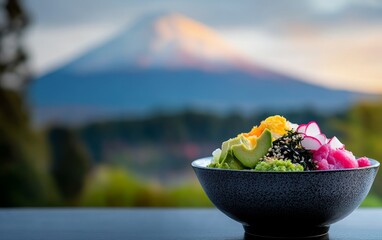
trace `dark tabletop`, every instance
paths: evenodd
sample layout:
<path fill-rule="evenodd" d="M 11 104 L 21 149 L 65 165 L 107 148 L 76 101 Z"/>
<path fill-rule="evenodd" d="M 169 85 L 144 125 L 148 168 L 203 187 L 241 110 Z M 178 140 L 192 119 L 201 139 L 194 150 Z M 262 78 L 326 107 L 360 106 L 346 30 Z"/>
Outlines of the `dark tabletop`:
<path fill-rule="evenodd" d="M 55 240 L 68 239 L 72 240 L 79 239 L 131 240 L 136 239 L 164 239 L 169 240 L 196 239 L 236 240 L 249 239 L 244 234 L 244 230 L 240 224 L 230 219 L 215 209 L 118 209 L 77 209 L 70 208 L 66 209 L 0 209 L 0 240 L 18 239 L 29 240 L 37 239 L 42 240 L 46 239 Z M 359 209 L 343 220 L 331 226 L 328 240 L 382 240 L 382 209 L 374 209 Z"/>

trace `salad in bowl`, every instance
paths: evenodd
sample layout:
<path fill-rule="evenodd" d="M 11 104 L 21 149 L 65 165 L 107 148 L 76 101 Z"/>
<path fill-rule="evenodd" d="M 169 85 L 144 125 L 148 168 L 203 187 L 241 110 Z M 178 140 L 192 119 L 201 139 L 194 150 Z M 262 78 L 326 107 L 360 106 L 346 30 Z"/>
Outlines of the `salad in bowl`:
<path fill-rule="evenodd" d="M 222 147 L 217 149 L 213 153 L 213 161 L 208 167 L 239 170 L 248 169 L 258 171 L 299 171 L 328 170 L 354 168 L 370 166 L 371 164 L 367 157 L 356 158 L 351 152 L 345 149 L 345 145 L 340 142 L 337 137 L 328 138 L 321 131 L 317 123 L 312 121 L 306 124 L 297 125 L 287 121 L 283 116 L 276 115 L 267 118 L 257 126 L 253 127 L 251 131 L 247 133 L 240 133 L 236 137 L 223 142 Z"/>
<path fill-rule="evenodd" d="M 328 138 L 320 129 L 317 123 L 313 122 L 298 125 L 290 122 L 282 116 L 269 116 L 259 124 L 246 133 L 241 133 L 234 137 L 223 142 L 221 147 L 212 152 L 212 156 L 193 161 L 192 166 L 205 192 L 213 204 L 225 214 L 243 225 L 246 234 L 253 236 L 284 238 L 293 239 L 327 235 L 330 225 L 346 217 L 359 206 L 367 195 L 373 183 L 379 167 L 378 161 L 365 157 L 355 157 L 336 136 Z"/>

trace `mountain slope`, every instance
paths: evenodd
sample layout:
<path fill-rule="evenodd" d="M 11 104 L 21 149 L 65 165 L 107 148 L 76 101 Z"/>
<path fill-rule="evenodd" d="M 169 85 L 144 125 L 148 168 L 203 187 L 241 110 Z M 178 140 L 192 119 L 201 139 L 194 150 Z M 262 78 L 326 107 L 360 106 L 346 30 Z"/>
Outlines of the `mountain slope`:
<path fill-rule="evenodd" d="M 247 71 L 256 69 L 254 65 L 222 39 L 219 35 L 202 24 L 176 13 L 165 15 L 153 15 L 142 19 L 129 29 L 110 41 L 80 58 L 70 65 L 71 70 L 78 72 L 111 71 L 117 71 L 129 69 L 182 69 L 199 69 L 210 71 L 215 71 L 231 69 L 242 69 Z"/>
<path fill-rule="evenodd" d="M 350 92 L 330 90 L 325 88 L 308 84 L 296 79 L 271 71 L 253 63 L 232 48 L 211 30 L 199 23 L 177 14 L 151 17 L 142 20 L 128 30 L 63 67 L 36 80 L 31 89 L 30 95 L 34 108 L 35 117 L 41 122 L 52 121 L 75 122 L 104 117 L 108 118 L 116 116 L 146 114 L 160 110 L 169 110 L 174 111 L 186 108 L 195 108 L 220 112 L 235 111 L 250 111 L 269 108 L 283 110 L 307 107 L 332 110 L 345 107 L 358 99 L 362 95 Z"/>

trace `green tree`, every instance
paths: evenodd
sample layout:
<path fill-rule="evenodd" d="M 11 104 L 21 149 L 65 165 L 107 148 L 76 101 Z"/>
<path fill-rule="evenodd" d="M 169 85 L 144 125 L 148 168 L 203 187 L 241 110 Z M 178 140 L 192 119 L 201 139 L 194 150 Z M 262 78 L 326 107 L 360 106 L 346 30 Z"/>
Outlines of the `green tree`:
<path fill-rule="evenodd" d="M 46 151 L 43 139 L 31 129 L 27 110 L 23 95 L 30 77 L 27 65 L 27 55 L 22 46 L 21 41 L 23 31 L 28 23 L 28 18 L 19 1 L 13 0 L 1 1 L 0 18 L 0 50 L 0 190 L 1 188 L 0 206 L 44 206 L 57 203 L 57 196 L 48 173 L 48 164 Z"/>
<path fill-rule="evenodd" d="M 51 145 L 52 161 L 53 159 L 52 171 L 54 179 L 64 200 L 70 205 L 75 205 L 77 204 L 83 188 L 85 179 L 90 167 L 90 163 L 91 163 L 89 155 L 83 144 L 76 134 L 71 130 L 61 127 L 57 127 L 50 130 L 49 135 L 49 141 Z"/>
<path fill-rule="evenodd" d="M 364 102 L 356 105 L 349 111 L 346 122 L 338 126 L 342 126 L 345 138 L 344 138 L 347 148 L 352 150 L 356 156 L 367 156 L 380 161 L 382 160 L 382 124 L 382 102 L 378 102 L 370 103 Z M 374 196 L 382 199 L 382 173 L 380 170 L 375 180 L 371 191 Z"/>

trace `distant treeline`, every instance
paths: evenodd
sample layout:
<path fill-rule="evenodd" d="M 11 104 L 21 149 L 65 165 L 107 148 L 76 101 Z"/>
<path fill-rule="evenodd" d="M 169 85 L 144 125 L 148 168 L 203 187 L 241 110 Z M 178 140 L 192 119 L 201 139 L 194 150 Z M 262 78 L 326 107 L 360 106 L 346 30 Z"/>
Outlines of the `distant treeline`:
<path fill-rule="evenodd" d="M 180 113 L 166 114 L 157 114 L 147 118 L 126 120 L 122 119 L 93 123 L 74 129 L 86 144 L 90 150 L 94 159 L 98 162 L 102 160 L 102 145 L 111 140 L 116 141 L 118 140 L 136 145 L 147 144 L 163 144 L 177 142 L 215 142 L 220 143 L 225 140 L 234 136 L 241 132 L 249 132 L 251 128 L 262 120 L 271 115 L 278 114 L 282 115 L 292 122 L 299 123 L 306 123 L 312 120 L 316 121 L 328 131 L 333 134 L 337 129 L 332 128 L 331 119 L 342 120 L 346 120 L 346 111 L 339 113 L 325 114 L 308 109 L 292 112 L 279 113 L 273 112 L 261 112 L 248 116 L 238 113 L 233 113 L 225 115 L 219 115 L 205 112 L 201 112 L 189 110 Z"/>
<path fill-rule="evenodd" d="M 20 129 L 0 125 L 0 129 L 8 129 L 9 136 L 19 136 L 18 149 L 29 149 L 21 165 L 7 155 L 9 160 L 1 172 L 4 187 L 1 206 L 207 206 L 211 206 L 190 168 L 190 161 L 198 157 L 209 156 L 214 149 L 220 146 L 221 142 L 241 132 L 247 132 L 256 124 L 270 115 L 279 114 L 296 123 L 306 123 L 312 120 L 317 121 L 329 138 L 335 135 L 357 156 L 367 156 L 378 160 L 382 160 L 382 102 L 379 103 L 360 103 L 342 112 L 322 113 L 309 109 L 292 112 L 263 112 L 245 116 L 238 113 L 223 115 L 188 110 L 183 112 L 170 114 L 159 114 L 139 119 L 120 119 L 87 124 L 79 127 L 61 126 L 52 126 L 35 134 L 37 140 L 25 141 Z M 379 174 L 369 196 L 363 206 L 382 206 L 382 174 Z M 24 174 L 30 172 L 31 166 L 35 166 L 33 172 L 36 176 L 30 177 Z"/>
<path fill-rule="evenodd" d="M 382 103 L 359 103 L 351 108 L 340 112 L 323 113 L 308 109 L 291 112 L 261 112 L 245 116 L 238 113 L 223 115 L 188 110 L 180 113 L 168 114 L 157 114 L 147 118 L 139 119 L 121 119 L 89 124 L 81 127 L 71 129 L 81 141 L 90 154 L 93 166 L 99 164 L 107 164 L 123 168 L 133 172 L 144 173 L 148 179 L 150 174 L 161 172 L 174 172 L 189 169 L 189 162 L 185 153 L 174 154 L 174 150 L 169 150 L 165 147 L 171 145 L 180 146 L 189 142 L 201 147 L 205 145 L 209 146 L 201 151 L 197 157 L 209 156 L 214 148 L 219 147 L 221 142 L 241 132 L 246 132 L 268 116 L 276 114 L 282 115 L 292 122 L 299 123 L 306 123 L 313 120 L 319 123 L 325 133 L 330 137 L 335 135 L 342 140 L 356 156 L 367 156 L 377 159 L 382 159 L 382 143 Z M 370 199 L 370 205 L 378 205 L 382 203 L 382 178 L 380 173 L 373 188 Z M 111 143 L 119 143 L 121 148 L 112 148 L 112 154 L 106 154 Z"/>

